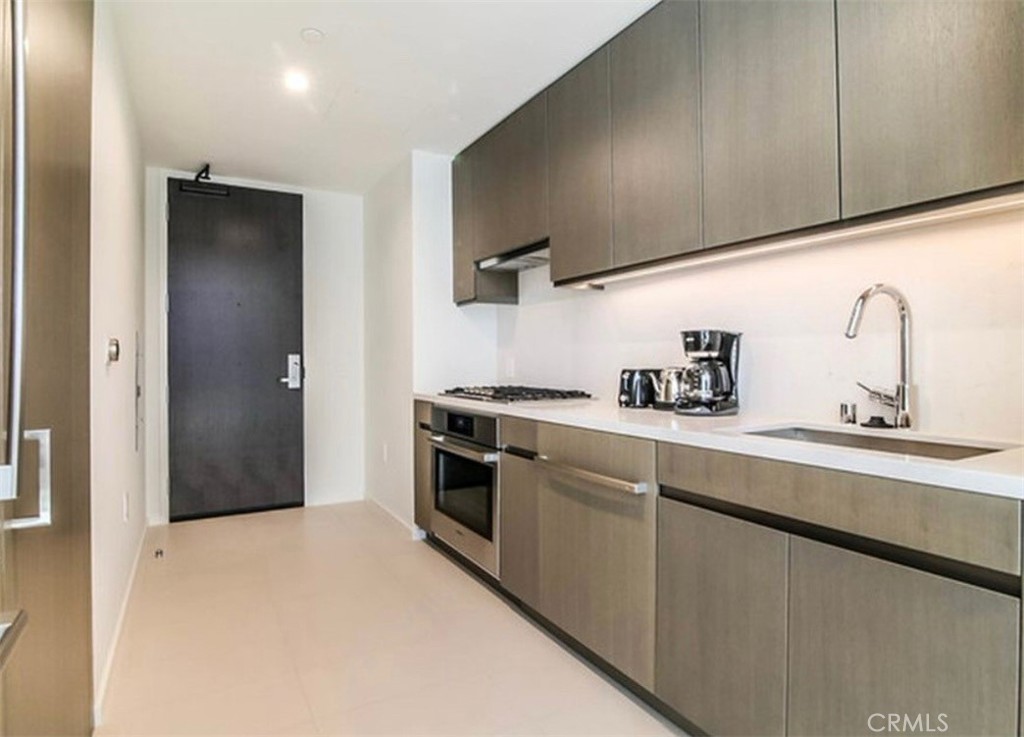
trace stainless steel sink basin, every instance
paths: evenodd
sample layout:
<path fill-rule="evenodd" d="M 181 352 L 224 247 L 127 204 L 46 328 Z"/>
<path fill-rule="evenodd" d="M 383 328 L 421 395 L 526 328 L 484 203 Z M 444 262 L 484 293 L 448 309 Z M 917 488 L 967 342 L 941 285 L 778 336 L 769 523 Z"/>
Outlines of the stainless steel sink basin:
<path fill-rule="evenodd" d="M 1001 451 L 1005 448 L 975 446 L 911 439 L 903 437 L 888 437 L 872 435 L 864 435 L 799 427 L 785 427 L 768 430 L 750 431 L 745 434 L 868 450 L 949 460 L 958 460 Z"/>

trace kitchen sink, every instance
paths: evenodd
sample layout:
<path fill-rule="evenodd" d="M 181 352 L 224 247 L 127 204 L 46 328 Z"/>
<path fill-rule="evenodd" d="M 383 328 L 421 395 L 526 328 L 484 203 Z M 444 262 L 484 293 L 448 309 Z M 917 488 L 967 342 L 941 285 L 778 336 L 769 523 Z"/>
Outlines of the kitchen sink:
<path fill-rule="evenodd" d="M 889 437 L 874 435 L 866 435 L 808 428 L 796 426 L 764 430 L 749 431 L 745 434 L 829 445 L 948 460 L 959 460 L 1001 451 L 1006 448 L 977 446 L 922 440 L 911 439 L 904 437 Z"/>

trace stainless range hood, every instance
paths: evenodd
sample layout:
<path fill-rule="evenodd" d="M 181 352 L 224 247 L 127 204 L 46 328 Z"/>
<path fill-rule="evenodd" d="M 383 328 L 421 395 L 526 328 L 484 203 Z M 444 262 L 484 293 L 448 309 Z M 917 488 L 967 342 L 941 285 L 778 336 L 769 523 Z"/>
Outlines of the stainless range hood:
<path fill-rule="evenodd" d="M 517 272 L 541 266 L 550 262 L 550 249 L 546 240 L 542 242 L 521 248 L 496 256 L 481 260 L 477 264 L 478 269 L 482 271 L 490 271 Z"/>

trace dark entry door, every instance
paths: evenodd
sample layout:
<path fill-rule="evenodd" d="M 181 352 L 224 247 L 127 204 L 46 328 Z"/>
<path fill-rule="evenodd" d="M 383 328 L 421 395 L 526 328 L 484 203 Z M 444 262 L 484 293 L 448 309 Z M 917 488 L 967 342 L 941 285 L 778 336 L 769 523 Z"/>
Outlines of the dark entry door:
<path fill-rule="evenodd" d="M 302 505 L 304 497 L 303 448 L 303 403 L 301 385 L 302 323 L 302 196 L 223 185 L 199 185 L 188 180 L 168 179 L 168 296 L 170 517 L 171 521 L 239 512 Z M 290 354 L 292 362 L 292 384 L 288 384 Z"/>

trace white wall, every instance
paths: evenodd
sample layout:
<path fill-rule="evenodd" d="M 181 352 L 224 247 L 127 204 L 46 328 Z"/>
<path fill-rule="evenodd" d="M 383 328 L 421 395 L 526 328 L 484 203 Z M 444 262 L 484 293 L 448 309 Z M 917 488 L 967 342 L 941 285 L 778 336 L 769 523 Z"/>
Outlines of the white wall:
<path fill-rule="evenodd" d="M 497 373 L 497 312 L 493 306 L 475 305 L 459 308 L 452 303 L 452 233 L 450 157 L 415 151 L 385 177 L 366 195 L 366 433 L 367 495 L 408 525 L 412 527 L 413 441 L 412 392 L 431 393 L 463 383 L 494 383 Z"/>
<path fill-rule="evenodd" d="M 95 5 L 94 28 L 91 194 L 91 400 L 92 576 L 94 684 L 98 716 L 110 665 L 145 527 L 143 454 L 135 438 L 135 361 L 136 337 L 143 329 L 143 170 L 137 126 L 129 98 L 109 3 L 101 2 Z M 107 363 L 107 339 L 118 338 L 121 346 L 121 360 Z"/>
<path fill-rule="evenodd" d="M 841 401 L 856 401 L 862 419 L 873 409 L 854 381 L 893 388 L 897 374 L 897 317 L 892 301 L 883 295 L 868 304 L 859 338 L 851 341 L 842 336 L 851 307 L 860 291 L 874 282 L 888 282 L 905 292 L 913 315 L 912 378 L 917 387 L 916 429 L 934 433 L 1020 441 L 1024 435 L 1024 213 L 1020 210 L 891 234 L 862 237 L 848 242 L 609 285 L 604 293 L 552 288 L 546 267 L 520 276 L 520 306 L 499 309 L 499 355 L 502 378 L 545 385 L 578 386 L 614 402 L 620 368 L 676 365 L 683 359 L 678 331 L 687 328 L 721 328 L 742 332 L 741 409 L 748 416 L 835 422 Z"/>
<path fill-rule="evenodd" d="M 368 496 L 400 520 L 411 525 L 413 472 L 412 465 L 413 311 L 412 157 L 405 159 L 366 194 L 364 202 L 365 242 L 365 377 L 366 487 Z"/>
<path fill-rule="evenodd" d="M 493 306 L 483 305 L 456 306 L 452 300 L 452 246 L 451 157 L 415 151 L 412 155 L 413 309 L 414 376 L 413 385 L 416 392 L 433 393 L 462 384 L 493 384 L 496 378 L 497 362 L 497 312 Z"/>
<path fill-rule="evenodd" d="M 306 505 L 316 505 L 363 499 L 365 491 L 362 398 L 364 361 L 362 197 L 339 193 L 304 189 L 278 184 L 218 176 L 214 166 L 214 180 L 223 183 L 303 194 L 304 245 L 303 260 L 304 360 L 308 376 L 304 388 Z M 146 467 L 147 513 L 151 524 L 162 524 L 168 521 L 168 462 L 166 397 L 167 375 L 165 294 L 166 290 L 166 183 L 168 177 L 192 177 L 193 173 L 148 167 L 146 171 L 146 374 L 154 378 L 147 406 L 147 454 Z"/>

